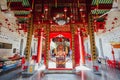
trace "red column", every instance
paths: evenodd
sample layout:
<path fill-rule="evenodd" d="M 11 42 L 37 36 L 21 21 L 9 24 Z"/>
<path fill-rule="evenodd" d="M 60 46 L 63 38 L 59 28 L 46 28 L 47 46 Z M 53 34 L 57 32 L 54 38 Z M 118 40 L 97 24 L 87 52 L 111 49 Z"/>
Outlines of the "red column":
<path fill-rule="evenodd" d="M 79 39 L 77 34 L 75 34 L 74 39 L 74 45 L 75 49 L 74 47 L 75 52 L 74 50 L 75 58 L 75 66 L 79 66 L 80 64 L 80 56 L 79 47 L 79 43 L 78 39 Z"/>
<path fill-rule="evenodd" d="M 84 65 L 85 65 L 85 57 L 84 44 L 82 32 L 81 33 L 80 29 L 78 29 L 78 33 L 79 41 L 79 48 L 80 54 L 81 64 Z"/>
<path fill-rule="evenodd" d="M 42 43 L 43 31 L 39 29 L 38 34 L 38 40 L 37 53 L 37 63 L 39 63 L 41 59 L 42 49 Z"/>

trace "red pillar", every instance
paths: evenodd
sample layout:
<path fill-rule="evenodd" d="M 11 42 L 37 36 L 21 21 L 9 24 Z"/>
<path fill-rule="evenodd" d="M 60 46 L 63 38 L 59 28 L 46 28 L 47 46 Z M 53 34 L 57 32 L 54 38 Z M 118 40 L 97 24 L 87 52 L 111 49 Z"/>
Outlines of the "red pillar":
<path fill-rule="evenodd" d="M 74 45 L 75 49 L 74 47 L 75 52 L 74 50 L 75 58 L 75 66 L 79 66 L 80 64 L 80 56 L 79 47 L 79 43 L 78 39 L 79 39 L 77 34 L 75 34 L 74 37 Z"/>
<path fill-rule="evenodd" d="M 85 65 L 85 57 L 84 44 L 82 32 L 81 33 L 80 29 L 78 29 L 78 33 L 79 41 L 79 47 L 80 55 L 81 59 L 80 57 L 81 61 L 81 64 L 84 65 Z"/>
<path fill-rule="evenodd" d="M 40 63 L 42 51 L 42 43 L 43 31 L 39 29 L 38 34 L 38 40 L 37 53 L 37 63 Z"/>

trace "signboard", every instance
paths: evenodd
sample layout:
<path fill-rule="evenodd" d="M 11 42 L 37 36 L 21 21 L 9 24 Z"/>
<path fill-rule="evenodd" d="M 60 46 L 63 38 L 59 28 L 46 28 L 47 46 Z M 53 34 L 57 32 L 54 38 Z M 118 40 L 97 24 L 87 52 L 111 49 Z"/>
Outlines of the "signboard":
<path fill-rule="evenodd" d="M 62 32 L 60 31 L 65 32 L 69 32 L 70 30 L 70 25 L 51 25 L 50 27 L 50 31 L 53 32 Z"/>

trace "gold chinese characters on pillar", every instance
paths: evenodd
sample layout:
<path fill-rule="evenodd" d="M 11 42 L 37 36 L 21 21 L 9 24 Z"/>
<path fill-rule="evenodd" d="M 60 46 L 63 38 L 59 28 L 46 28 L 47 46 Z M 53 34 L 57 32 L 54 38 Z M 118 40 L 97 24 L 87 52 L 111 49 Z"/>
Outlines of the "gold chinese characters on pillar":
<path fill-rule="evenodd" d="M 92 59 L 94 62 L 97 58 L 96 49 L 95 43 L 94 30 L 93 21 L 93 17 L 91 13 L 89 15 L 89 23 L 88 30 L 90 38 L 90 45 L 91 49 Z"/>

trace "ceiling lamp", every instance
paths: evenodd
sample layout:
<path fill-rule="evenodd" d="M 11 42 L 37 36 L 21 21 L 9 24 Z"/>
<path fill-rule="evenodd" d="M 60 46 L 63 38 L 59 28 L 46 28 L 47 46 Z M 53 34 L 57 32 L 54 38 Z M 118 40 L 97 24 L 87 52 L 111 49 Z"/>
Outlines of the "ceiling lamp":
<path fill-rule="evenodd" d="M 56 22 L 60 25 L 62 25 L 66 24 L 66 21 L 64 20 L 59 20 Z"/>
<path fill-rule="evenodd" d="M 53 16 L 53 19 L 58 25 L 63 25 L 69 22 L 70 18 L 68 17 L 65 18 L 65 15 L 62 13 L 57 14 L 54 18 Z"/>

